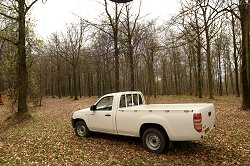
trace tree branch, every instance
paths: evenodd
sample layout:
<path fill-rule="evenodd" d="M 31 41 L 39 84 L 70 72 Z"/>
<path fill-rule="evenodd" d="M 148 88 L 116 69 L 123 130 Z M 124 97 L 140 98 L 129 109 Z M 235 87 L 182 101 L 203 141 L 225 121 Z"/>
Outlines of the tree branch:
<path fill-rule="evenodd" d="M 38 0 L 34 0 L 28 7 L 25 2 L 25 6 L 27 6 L 25 11 L 25 15 L 30 9 Z"/>
<path fill-rule="evenodd" d="M 113 38 L 113 35 L 108 32 L 102 28 L 97 24 L 90 22 L 90 21 L 80 17 L 81 16 L 79 16 L 75 14 L 74 15 L 78 17 L 83 21 L 90 25 L 103 32 L 107 34 L 111 37 Z"/>
<path fill-rule="evenodd" d="M 18 45 L 18 43 L 8 38 L 1 35 L 0 34 L 0 39 L 4 40 L 13 44 L 16 46 Z"/>
<path fill-rule="evenodd" d="M 233 14 L 237 19 L 240 19 L 240 16 L 235 13 L 234 10 L 233 8 L 232 10 L 232 6 L 227 6 L 230 8 L 224 8 L 220 10 L 219 10 L 215 8 L 209 4 L 208 7 L 209 7 L 213 10 L 216 11 L 217 14 L 224 12 L 229 12 Z"/>
<path fill-rule="evenodd" d="M 1 15 L 9 19 L 16 20 L 18 19 L 14 17 L 13 17 L 2 12 L 0 12 L 0 16 Z"/>
<path fill-rule="evenodd" d="M 107 0 L 104 0 L 105 4 L 105 11 L 108 16 L 111 26 L 113 27 L 113 23 L 114 24 L 112 20 L 112 18 L 108 10 L 108 7 Z"/>
<path fill-rule="evenodd" d="M 140 0 L 140 4 L 138 13 L 135 19 L 135 21 L 134 25 L 132 29 L 132 35 L 134 33 L 136 26 L 138 20 L 141 12 L 141 7 L 142 1 Z"/>

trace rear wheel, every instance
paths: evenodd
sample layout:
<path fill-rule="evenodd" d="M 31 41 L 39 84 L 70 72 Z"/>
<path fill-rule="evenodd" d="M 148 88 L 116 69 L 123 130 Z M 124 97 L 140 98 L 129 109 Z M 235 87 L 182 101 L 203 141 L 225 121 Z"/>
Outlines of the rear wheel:
<path fill-rule="evenodd" d="M 83 121 L 78 121 L 75 126 L 75 132 L 77 136 L 81 137 L 85 137 L 89 136 L 90 132 L 85 122 Z"/>
<path fill-rule="evenodd" d="M 156 128 L 150 128 L 144 131 L 142 138 L 143 145 L 146 150 L 150 152 L 159 153 L 164 153 L 166 149 L 166 143 L 167 143 L 164 132 Z"/>

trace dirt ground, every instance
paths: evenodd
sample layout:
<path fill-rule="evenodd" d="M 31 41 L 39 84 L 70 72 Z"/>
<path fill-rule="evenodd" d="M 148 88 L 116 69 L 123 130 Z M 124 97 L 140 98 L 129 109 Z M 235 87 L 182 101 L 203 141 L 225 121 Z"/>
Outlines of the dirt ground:
<path fill-rule="evenodd" d="M 232 96 L 222 97 L 218 97 L 214 100 L 203 99 L 187 96 L 157 96 L 157 99 L 151 98 L 150 103 L 174 103 L 211 102 L 215 104 L 217 119 L 217 127 L 207 137 L 200 141 L 188 142 L 176 142 L 171 150 L 164 154 L 155 154 L 147 152 L 143 147 L 140 139 L 128 137 L 100 134 L 95 134 L 88 138 L 77 138 L 71 125 L 71 116 L 73 111 L 90 106 L 98 99 L 96 97 L 90 98 L 83 98 L 76 101 L 66 98 L 60 99 L 44 98 L 41 107 L 35 107 L 30 103 L 30 112 L 32 116 L 30 120 L 19 123 L 14 123 L 7 119 L 14 113 L 15 108 L 15 104 L 11 104 L 7 98 L 4 98 L 4 105 L 0 105 L 0 165 L 249 165 L 250 161 L 250 112 L 240 110 L 240 99 Z"/>

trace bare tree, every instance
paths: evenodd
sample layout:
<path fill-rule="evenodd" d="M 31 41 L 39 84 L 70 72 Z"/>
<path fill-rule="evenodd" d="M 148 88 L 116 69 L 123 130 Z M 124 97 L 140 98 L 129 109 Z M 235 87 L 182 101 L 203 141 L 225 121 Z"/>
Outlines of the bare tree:
<path fill-rule="evenodd" d="M 192 50 L 192 46 L 193 47 L 192 58 L 190 59 L 189 57 L 189 61 L 193 61 L 195 66 L 193 70 L 194 72 L 196 88 L 196 92 L 195 94 L 200 98 L 202 98 L 202 75 L 203 57 L 202 53 L 204 49 L 203 39 L 204 25 L 202 25 L 201 20 L 202 20 L 199 16 L 199 7 L 197 7 L 197 1 L 186 1 L 186 4 L 182 3 L 182 9 L 179 15 L 174 20 L 175 23 L 179 23 L 177 25 L 182 27 L 177 27 L 182 31 L 182 35 L 184 39 L 188 45 L 193 45 L 188 48 Z M 178 21 L 179 18 L 179 22 Z"/>
<path fill-rule="evenodd" d="M 229 12 L 240 21 L 241 27 L 241 39 L 242 37 L 241 44 L 242 49 L 241 52 L 241 62 L 242 60 L 241 69 L 241 75 L 242 95 L 242 109 L 250 109 L 250 43 L 250 39 L 249 35 L 250 31 L 250 4 L 249 0 L 238 0 L 238 2 L 235 0 L 229 0 L 231 1 L 226 1 L 226 7 L 216 12 Z M 232 19 L 232 24 L 235 24 L 234 19 Z M 235 42 L 234 44 L 234 50 L 235 48 Z M 234 30 L 234 25 L 233 28 Z M 236 57 L 235 60 L 236 62 Z"/>
<path fill-rule="evenodd" d="M 88 40 L 86 35 L 87 35 L 86 31 L 88 30 L 88 26 L 82 21 L 80 21 L 80 24 L 75 24 L 77 25 L 72 24 L 71 26 L 67 28 L 67 31 L 65 35 L 63 33 L 62 35 L 61 48 L 61 53 L 60 55 L 70 64 L 72 68 L 73 78 L 74 96 L 74 100 L 78 100 L 77 87 L 77 76 L 78 76 L 77 72 L 81 54 L 84 53 L 83 50 L 84 45 L 86 42 Z"/>
<path fill-rule="evenodd" d="M 120 18 L 122 10 L 122 6 L 120 9 L 119 6 L 119 5 L 116 1 L 115 5 L 115 9 L 114 7 L 115 13 L 113 17 L 108 9 L 108 5 L 107 0 L 104 0 L 105 4 L 105 10 L 106 14 L 108 17 L 109 23 L 112 29 L 112 35 L 111 35 L 114 41 L 114 48 L 115 66 L 115 90 L 118 92 L 120 90 L 119 73 L 119 57 L 118 38 L 119 29 Z"/>
<path fill-rule="evenodd" d="M 154 21 L 150 21 L 144 25 L 145 29 L 144 29 L 142 45 L 143 45 L 143 56 L 145 63 L 145 70 L 144 75 L 146 75 L 146 79 L 145 91 L 148 97 L 151 97 L 154 93 L 155 95 L 155 85 L 156 87 L 155 72 L 154 66 L 155 62 L 155 58 L 159 50 L 158 43 L 156 36 L 156 28 L 154 25 Z"/>
<path fill-rule="evenodd" d="M 61 50 L 61 45 L 60 41 L 59 36 L 57 33 L 53 33 L 49 42 L 51 57 L 51 61 L 52 65 L 54 65 L 56 69 L 56 77 L 55 75 L 57 86 L 57 94 L 60 99 L 62 97 L 61 90 L 62 73 L 62 58 L 63 56 Z"/>
<path fill-rule="evenodd" d="M 202 1 L 199 0 L 198 5 L 200 8 L 202 12 L 201 14 L 203 18 L 204 28 L 206 43 L 206 50 L 207 66 L 208 78 L 209 96 L 210 99 L 213 99 L 213 78 L 212 73 L 211 54 L 211 40 L 215 35 L 218 31 L 218 22 L 214 22 L 221 16 L 213 9 L 217 9 L 221 7 L 222 3 L 222 2 L 218 0 L 216 1 L 212 1 L 208 0 Z M 215 6 L 212 8 L 210 8 L 210 6 Z"/>
<path fill-rule="evenodd" d="M 239 0 L 239 7 L 240 17 L 242 36 L 242 67 L 241 71 L 242 81 L 242 108 L 245 109 L 250 109 L 250 39 L 249 35 L 250 31 L 250 2 L 247 0 Z"/>
<path fill-rule="evenodd" d="M 140 15 L 141 1 L 140 3 L 139 10 L 134 19 L 132 21 L 131 18 L 133 18 L 133 17 L 131 4 L 129 3 L 125 5 L 125 11 L 124 15 L 125 15 L 124 21 L 122 21 L 122 25 L 123 25 L 125 31 L 121 31 L 126 37 L 125 42 L 126 40 L 126 50 L 129 61 L 130 75 L 130 81 L 131 87 L 130 85 L 130 90 L 135 90 L 135 78 L 134 74 L 135 74 L 134 70 L 135 66 L 134 61 L 134 50 L 135 46 L 139 41 L 136 40 L 135 36 L 137 24 Z"/>
<path fill-rule="evenodd" d="M 231 24 L 232 22 L 232 27 L 233 43 L 233 50 L 234 64 L 235 80 L 236 96 L 239 97 L 240 97 L 239 79 L 239 75 L 238 75 L 239 73 L 238 68 L 239 70 L 238 59 L 239 59 L 237 55 L 237 48 L 236 33 L 236 27 L 235 29 L 236 25 L 235 17 L 231 12 L 231 17 L 232 19 Z"/>
<path fill-rule="evenodd" d="M 1 1 L 0 4 L 0 8 L 3 10 L 0 10 L 0 15 L 6 18 L 6 19 L 10 19 L 16 21 L 18 25 L 18 29 L 17 31 L 18 35 L 17 41 L 14 41 L 9 39 L 2 36 L 1 37 L 17 46 L 18 54 L 17 63 L 18 67 L 18 76 L 17 80 L 18 84 L 18 110 L 17 114 L 19 115 L 23 115 L 28 112 L 27 101 L 28 76 L 26 62 L 27 57 L 26 54 L 26 18 L 27 14 L 31 8 L 38 0 L 31 1 L 31 3 L 27 4 L 25 0 L 12 0 L 10 1 Z"/>

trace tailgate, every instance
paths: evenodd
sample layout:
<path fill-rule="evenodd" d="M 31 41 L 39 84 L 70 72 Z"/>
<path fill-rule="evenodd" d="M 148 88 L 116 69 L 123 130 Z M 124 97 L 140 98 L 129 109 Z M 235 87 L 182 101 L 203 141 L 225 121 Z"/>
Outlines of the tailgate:
<path fill-rule="evenodd" d="M 207 104 L 207 106 L 201 109 L 200 112 L 202 116 L 202 130 L 206 135 L 209 132 L 215 127 L 216 119 L 215 111 L 214 106 L 213 104 Z"/>

